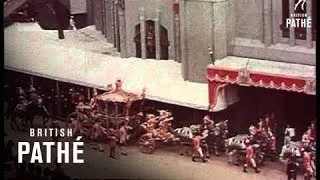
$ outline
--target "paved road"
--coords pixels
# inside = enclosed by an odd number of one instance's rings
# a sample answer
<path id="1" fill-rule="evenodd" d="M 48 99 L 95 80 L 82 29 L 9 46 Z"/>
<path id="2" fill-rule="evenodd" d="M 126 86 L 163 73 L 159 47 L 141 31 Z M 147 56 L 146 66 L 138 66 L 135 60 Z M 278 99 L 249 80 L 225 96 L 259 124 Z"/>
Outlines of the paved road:
<path id="1" fill-rule="evenodd" d="M 92 148 L 94 146 L 90 143 L 85 143 L 84 152 L 83 156 L 85 160 L 85 164 L 64 164 L 63 167 L 66 173 L 72 177 L 96 179 L 108 178 L 119 179 L 123 178 L 142 179 L 170 179 L 211 180 L 282 180 L 286 179 L 285 171 L 285 167 L 282 163 L 276 162 L 267 162 L 261 169 L 261 173 L 257 174 L 252 170 L 250 169 L 249 173 L 242 173 L 242 167 L 239 167 L 227 164 L 226 157 L 213 157 L 208 163 L 192 162 L 189 156 L 180 156 L 175 148 L 166 146 L 158 148 L 152 155 L 140 153 L 138 147 L 132 146 L 127 149 L 128 153 L 128 156 L 123 156 L 117 153 L 117 159 L 110 159 L 107 152 L 98 152 Z M 9 135 L 4 139 L 12 139 L 16 141 L 48 141 L 48 138 L 29 138 L 27 132 L 17 132 L 11 131 L 6 120 L 5 127 L 6 133 Z M 303 176 L 299 176 L 298 180 L 302 180 Z M 45 166 L 53 167 L 52 163 Z M 57 152 L 54 149 L 53 154 Z M 108 149 L 106 145 L 104 149 Z"/>

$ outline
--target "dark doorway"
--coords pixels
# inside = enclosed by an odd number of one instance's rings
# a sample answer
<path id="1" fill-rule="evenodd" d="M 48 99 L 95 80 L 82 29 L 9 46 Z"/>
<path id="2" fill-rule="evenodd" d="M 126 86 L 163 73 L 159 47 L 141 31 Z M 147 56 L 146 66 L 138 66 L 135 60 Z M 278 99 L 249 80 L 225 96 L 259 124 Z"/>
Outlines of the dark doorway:
<path id="1" fill-rule="evenodd" d="M 156 57 L 156 47 L 155 30 L 155 26 L 154 21 L 150 20 L 149 20 L 145 22 L 145 26 L 146 42 L 145 41 L 146 47 L 146 58 L 155 59 Z M 166 60 L 169 58 L 168 51 L 169 42 L 168 39 L 168 33 L 166 29 L 162 26 L 160 26 L 160 59 Z M 142 57 L 141 46 L 140 24 L 137 24 L 135 28 L 135 36 L 134 41 L 136 45 L 136 57 L 140 58 Z"/>
<path id="2" fill-rule="evenodd" d="M 316 97 L 311 95 L 307 95 L 302 93 L 297 93 L 285 91 L 268 89 L 263 88 L 245 87 L 240 87 L 239 85 L 238 90 L 239 90 L 240 102 L 234 105 L 235 113 L 234 122 L 230 122 L 230 126 L 235 126 L 230 128 L 234 130 L 236 134 L 243 133 L 248 133 L 248 129 L 251 124 L 257 124 L 261 115 L 267 114 L 271 112 L 275 112 L 275 118 L 277 126 L 276 131 L 276 137 L 280 144 L 283 142 L 284 132 L 286 125 L 288 124 L 295 128 L 296 134 L 296 140 L 301 140 L 302 135 L 307 129 L 311 122 L 315 119 L 316 115 Z"/>

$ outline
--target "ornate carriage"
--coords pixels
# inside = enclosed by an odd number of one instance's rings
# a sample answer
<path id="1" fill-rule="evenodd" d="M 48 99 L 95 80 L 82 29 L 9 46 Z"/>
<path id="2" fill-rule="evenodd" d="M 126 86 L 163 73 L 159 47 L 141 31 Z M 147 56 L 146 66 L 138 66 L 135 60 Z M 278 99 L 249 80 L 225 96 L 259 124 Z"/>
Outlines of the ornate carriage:
<path id="1" fill-rule="evenodd" d="M 173 118 L 171 112 L 164 110 L 158 110 L 159 114 L 161 115 L 157 117 L 149 113 L 149 122 L 148 119 L 145 123 L 141 124 L 144 128 L 145 129 L 145 133 L 140 136 L 139 140 L 140 150 L 141 152 L 150 154 L 153 153 L 156 147 L 157 146 L 161 144 L 175 144 L 179 143 L 180 139 L 176 137 L 171 128 L 171 123 L 169 123 L 169 122 L 173 120 Z M 158 128 L 156 128 L 152 130 L 148 129 L 147 124 L 151 122 L 150 121 L 153 121 L 150 123 L 156 123 Z M 165 123 L 168 123 L 166 128 L 165 127 Z"/>
<path id="2" fill-rule="evenodd" d="M 96 103 L 97 101 L 99 107 L 101 108 L 105 115 L 103 116 L 107 124 L 107 128 L 112 128 L 118 130 L 121 123 L 124 122 L 132 123 L 132 122 L 136 116 L 140 113 L 143 106 L 144 99 L 145 95 L 145 91 L 143 90 L 141 95 L 130 93 L 121 89 L 122 82 L 119 79 L 116 83 L 116 87 L 115 89 L 105 93 L 101 94 L 96 97 Z"/>

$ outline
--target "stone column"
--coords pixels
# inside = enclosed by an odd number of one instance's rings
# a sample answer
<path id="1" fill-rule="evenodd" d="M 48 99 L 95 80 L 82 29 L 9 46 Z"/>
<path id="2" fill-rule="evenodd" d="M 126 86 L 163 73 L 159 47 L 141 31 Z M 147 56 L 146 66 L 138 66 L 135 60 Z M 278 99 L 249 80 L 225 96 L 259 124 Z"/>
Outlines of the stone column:
<path id="1" fill-rule="evenodd" d="M 108 24 L 110 23 L 109 20 L 111 18 L 108 18 L 108 11 L 111 9 L 108 9 L 108 0 L 104 0 L 104 8 L 105 12 L 104 10 L 105 14 L 104 12 L 105 24 L 105 37 L 107 40 L 107 42 L 109 42 L 108 39 L 109 38 L 108 35 L 109 35 L 108 28 Z"/>
<path id="2" fill-rule="evenodd" d="M 180 0 L 180 19 L 181 37 L 181 53 L 182 73 L 184 80 L 188 80 L 189 78 L 189 74 L 188 57 L 187 38 L 187 34 L 185 22 L 185 0 Z"/>
<path id="3" fill-rule="evenodd" d="M 86 0 L 87 8 L 87 23 L 88 25 L 92 25 L 93 23 L 93 15 L 94 17 L 93 13 L 92 0 Z"/>
<path id="4" fill-rule="evenodd" d="M 102 12 L 101 1 L 103 0 L 95 0 L 96 10 L 96 28 L 98 31 L 102 31 Z"/>
<path id="5" fill-rule="evenodd" d="M 113 1 L 108 3 L 111 3 L 111 14 L 110 12 L 111 18 L 112 33 L 112 39 L 111 39 L 113 43 L 114 47 L 116 47 L 115 32 L 115 23 L 114 8 L 115 10 L 114 4 L 114 0 L 111 0 Z"/>
<path id="6" fill-rule="evenodd" d="M 220 2 L 216 2 L 212 3 L 213 7 L 213 19 L 212 30 L 213 41 L 212 48 L 214 53 L 214 57 L 215 59 L 219 59 L 223 58 L 227 56 L 227 30 L 226 32 L 227 26 L 227 7 L 228 1 L 218 1 Z"/>
<path id="7" fill-rule="evenodd" d="M 264 27 L 264 42 L 265 46 L 270 46 L 272 43 L 272 28 L 272 0 L 264 0 L 263 3 L 264 14 L 263 15 L 264 22 L 263 20 Z"/>
<path id="8" fill-rule="evenodd" d="M 158 9 L 156 9 L 156 13 L 155 26 L 155 35 L 156 45 L 155 43 L 156 47 L 156 59 L 159 60 L 160 60 L 160 56 L 161 52 L 159 51 L 161 51 L 160 44 L 160 37 L 161 39 L 160 35 L 161 37 L 160 32 L 160 10 Z"/>
<path id="9" fill-rule="evenodd" d="M 120 36 L 120 46 L 121 52 L 120 54 L 122 58 L 128 57 L 127 56 L 126 39 L 126 29 L 125 14 L 125 10 L 121 8 L 120 7 L 118 11 L 119 15 L 119 20 Z"/>
<path id="10" fill-rule="evenodd" d="M 106 23 L 105 18 L 105 0 L 101 0 L 101 4 L 100 2 L 102 13 L 101 12 L 102 16 L 102 34 L 105 34 L 106 33 L 105 28 L 106 28 L 105 21 Z"/>
<path id="11" fill-rule="evenodd" d="M 120 52 L 120 44 L 119 40 L 120 42 L 119 35 L 120 37 L 119 30 L 119 23 L 118 8 L 118 0 L 115 0 L 114 3 L 114 22 L 115 38 L 115 46 L 118 52 Z"/>
<path id="12" fill-rule="evenodd" d="M 307 44 L 307 48 L 313 48 L 312 33 L 312 26 L 311 24 L 311 28 L 308 28 L 307 26 L 306 31 L 306 36 Z M 306 4 L 306 8 L 307 18 L 311 18 L 312 16 L 312 2 L 311 0 L 307 0 Z"/>
<path id="13" fill-rule="evenodd" d="M 290 27 L 290 45 L 293 46 L 296 44 L 295 41 L 295 31 L 294 27 Z M 291 18 L 291 14 L 295 14 L 294 13 L 295 0 L 289 0 L 289 18 Z"/>
<path id="14" fill-rule="evenodd" d="M 177 62 L 181 62 L 181 47 L 180 29 L 180 25 L 179 8 L 179 1 L 177 0 L 174 4 L 174 37 L 175 43 L 174 41 L 175 53 L 175 59 Z"/>
<path id="15" fill-rule="evenodd" d="M 144 8 L 141 8 L 140 11 L 140 28 L 141 44 L 141 53 L 142 59 L 146 59 L 146 42 L 145 27 L 145 21 L 144 12 Z"/>

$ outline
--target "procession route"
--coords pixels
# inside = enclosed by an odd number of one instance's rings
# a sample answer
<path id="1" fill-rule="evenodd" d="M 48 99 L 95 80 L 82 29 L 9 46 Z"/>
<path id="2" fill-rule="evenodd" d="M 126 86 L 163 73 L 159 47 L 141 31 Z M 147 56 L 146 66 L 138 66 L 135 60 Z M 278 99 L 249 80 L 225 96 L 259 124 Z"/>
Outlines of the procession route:
<path id="1" fill-rule="evenodd" d="M 127 148 L 128 156 L 121 156 L 118 148 L 116 154 L 117 159 L 112 159 L 108 157 L 108 147 L 104 145 L 105 152 L 99 152 L 93 149 L 95 144 L 85 142 L 84 152 L 83 156 L 85 163 L 83 164 L 63 164 L 62 167 L 66 174 L 73 178 L 92 179 L 102 179 L 106 178 L 119 179 L 169 179 L 178 180 L 182 179 L 191 180 L 261 180 L 283 180 L 287 179 L 285 172 L 286 172 L 286 168 L 284 164 L 279 162 L 272 162 L 268 161 L 264 166 L 260 167 L 262 173 L 256 174 L 253 169 L 249 169 L 249 173 L 242 173 L 242 166 L 235 166 L 227 164 L 227 157 L 223 155 L 219 157 L 212 156 L 208 163 L 192 162 L 190 156 L 183 156 L 179 155 L 180 148 L 177 146 L 159 146 L 153 154 L 147 154 L 141 153 L 136 145 L 133 145 Z M 5 140 L 11 139 L 15 141 L 26 141 L 30 142 L 35 141 L 52 141 L 50 138 L 28 137 L 28 132 L 17 132 L 11 130 L 9 120 L 5 120 L 5 131 L 8 135 Z M 37 118 L 35 122 L 36 127 L 41 127 L 41 121 Z M 42 164 L 42 166 L 48 166 L 54 168 L 54 164 Z M 303 176 L 299 175 L 298 180 L 303 180 Z M 53 149 L 53 154 L 55 154 L 57 150 Z M 44 155 L 46 149 L 42 149 Z M 66 124 L 61 123 L 61 127 Z M 18 146 L 15 143 L 15 148 Z M 66 139 L 65 140 L 70 141 L 70 139 Z"/>

